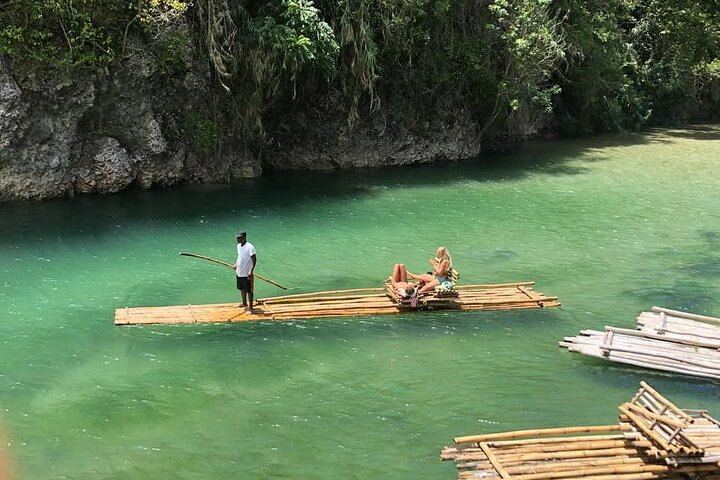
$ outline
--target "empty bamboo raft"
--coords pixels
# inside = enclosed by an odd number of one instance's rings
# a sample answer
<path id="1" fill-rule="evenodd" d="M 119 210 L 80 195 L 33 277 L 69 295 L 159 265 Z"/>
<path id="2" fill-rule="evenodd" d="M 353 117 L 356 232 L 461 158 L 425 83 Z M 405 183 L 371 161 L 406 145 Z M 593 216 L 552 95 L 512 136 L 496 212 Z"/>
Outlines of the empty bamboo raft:
<path id="1" fill-rule="evenodd" d="M 257 300 L 253 313 L 247 313 L 236 303 L 150 307 L 120 308 L 115 310 L 115 325 L 144 324 L 207 323 L 294 319 L 392 314 L 408 310 L 407 305 L 397 299 L 384 288 L 345 290 L 290 295 Z M 416 310 L 504 310 L 538 308 L 560 306 L 557 297 L 549 297 L 533 290 L 534 282 L 456 286 L 457 296 L 441 296 L 429 295 L 420 297 Z"/>
<path id="2" fill-rule="evenodd" d="M 525 480 L 574 479 L 592 480 L 683 479 L 720 480 L 720 423 L 704 411 L 680 409 L 645 383 L 641 381 L 641 387 L 632 400 L 620 406 L 620 420 L 618 424 L 517 431 L 455 438 L 452 446 L 445 447 L 440 453 L 440 459 L 455 461 L 459 480 L 483 479 L 490 480 L 502 479 Z"/>
<path id="3" fill-rule="evenodd" d="M 650 312 L 643 312 L 636 318 L 637 330 L 605 326 L 605 331 L 582 330 L 579 336 L 566 338 L 559 344 L 570 351 L 601 359 L 643 367 L 718 380 L 720 376 L 720 318 L 697 315 L 653 306 Z"/>

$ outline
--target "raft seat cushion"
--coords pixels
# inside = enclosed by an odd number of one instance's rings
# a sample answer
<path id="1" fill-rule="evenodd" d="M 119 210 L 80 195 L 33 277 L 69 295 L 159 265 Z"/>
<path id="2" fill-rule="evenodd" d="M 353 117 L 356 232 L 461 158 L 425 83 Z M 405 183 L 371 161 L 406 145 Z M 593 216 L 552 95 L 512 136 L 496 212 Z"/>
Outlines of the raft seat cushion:
<path id="1" fill-rule="evenodd" d="M 439 298 L 446 297 L 458 297 L 458 292 L 450 282 L 443 282 L 443 284 L 436 286 L 434 290 L 434 295 Z"/>

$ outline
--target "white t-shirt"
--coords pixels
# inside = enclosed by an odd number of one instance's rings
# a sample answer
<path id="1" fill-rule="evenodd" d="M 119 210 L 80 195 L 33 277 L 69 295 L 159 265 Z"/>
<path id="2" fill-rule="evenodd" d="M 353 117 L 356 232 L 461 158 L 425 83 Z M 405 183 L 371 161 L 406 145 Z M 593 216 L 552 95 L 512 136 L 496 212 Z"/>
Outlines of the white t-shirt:
<path id="1" fill-rule="evenodd" d="M 238 255 L 236 263 L 236 275 L 239 277 L 247 277 L 249 274 L 253 266 L 253 261 L 251 257 L 256 254 L 255 247 L 250 242 L 246 242 L 244 245 L 237 243 L 237 251 Z"/>

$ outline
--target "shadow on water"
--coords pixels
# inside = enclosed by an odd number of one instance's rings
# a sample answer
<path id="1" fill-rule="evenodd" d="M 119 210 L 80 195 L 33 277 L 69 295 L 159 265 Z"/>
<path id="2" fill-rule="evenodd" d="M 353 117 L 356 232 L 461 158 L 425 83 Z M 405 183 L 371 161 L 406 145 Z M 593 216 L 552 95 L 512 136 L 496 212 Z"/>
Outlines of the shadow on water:
<path id="1" fill-rule="evenodd" d="M 591 162 L 599 159 L 593 152 L 611 147 L 649 143 L 652 137 L 627 133 L 607 135 L 575 140 L 529 142 L 508 153 L 486 154 L 463 162 L 325 172 L 267 172 L 262 178 L 241 181 L 228 185 L 192 185 L 163 190 L 141 191 L 133 190 L 105 196 L 80 196 L 70 199 L 58 199 L 41 202 L 11 202 L 3 205 L 3 214 L 0 220 L 0 241 L 22 238 L 52 238 L 103 234 L 114 228 L 120 228 L 126 224 L 147 221 L 177 221 L 195 217 L 204 219 L 231 214 L 257 213 L 272 210 L 284 211 L 301 208 L 304 203 L 331 199 L 360 198 L 394 186 L 410 187 L 449 184 L 466 181 L 501 182 L 521 179 L 532 173 L 559 175 L 583 174 L 586 170 L 569 162 L 579 160 Z"/>
<path id="2" fill-rule="evenodd" d="M 161 190 L 143 191 L 133 190 L 105 196 L 80 196 L 70 199 L 59 199 L 42 202 L 12 202 L 3 204 L 3 214 L 0 220 L 0 241 L 28 237 L 52 238 L 103 234 L 115 227 L 120 228 L 126 224 L 147 221 L 178 221 L 196 217 L 205 219 L 232 214 L 261 213 L 271 210 L 284 211 L 301 208 L 304 203 L 344 198 L 355 199 L 373 195 L 389 187 L 400 186 L 409 188 L 471 181 L 492 183 L 518 180 L 535 173 L 554 175 L 578 175 L 587 172 L 581 162 L 597 162 L 609 157 L 597 154 L 607 148 L 671 141 L 676 138 L 708 140 L 720 139 L 720 126 L 697 126 L 678 129 L 656 129 L 643 133 L 604 134 L 582 139 L 551 141 L 535 141 L 520 145 L 511 151 L 499 154 L 487 154 L 461 162 L 323 172 L 294 171 L 290 172 L 268 172 L 260 178 L 240 181 L 230 185 L 193 185 Z"/>
<path id="3" fill-rule="evenodd" d="M 666 137 L 670 137 L 688 140 L 699 140 L 703 141 L 712 140 L 720 140 L 720 128 L 716 125 L 695 125 L 693 126 L 687 126 L 680 128 L 654 129 L 649 130 L 647 134 L 648 141 L 669 141 Z"/>
<path id="4" fill-rule="evenodd" d="M 694 249 L 692 253 L 692 259 L 675 265 L 670 264 L 665 279 L 672 279 L 672 284 L 626 290 L 625 293 L 644 300 L 648 306 L 658 306 L 687 312 L 712 316 L 720 316 L 720 312 L 712 310 L 717 302 L 714 292 L 708 291 L 707 286 L 715 284 L 720 280 L 720 232 L 708 231 L 701 234 L 706 244 L 703 248 Z M 676 254 L 663 250 L 658 254 L 663 258 L 672 258 Z"/>
<path id="5" fill-rule="evenodd" d="M 706 257 L 699 261 L 694 262 L 686 266 L 684 269 L 686 273 L 694 277 L 699 277 L 718 280 L 720 276 L 720 231 L 709 231 L 702 234 L 707 244 L 707 248 L 700 250 L 707 253 Z"/>
<path id="6" fill-rule="evenodd" d="M 661 392 L 672 392 L 681 391 L 687 394 L 691 393 L 720 396 L 720 381 L 701 377 L 686 375 L 680 373 L 664 371 L 608 361 L 576 354 L 573 354 L 579 367 L 587 367 L 585 378 L 603 385 L 611 381 L 613 385 L 621 386 L 624 391 L 632 391 L 643 380 Z"/>

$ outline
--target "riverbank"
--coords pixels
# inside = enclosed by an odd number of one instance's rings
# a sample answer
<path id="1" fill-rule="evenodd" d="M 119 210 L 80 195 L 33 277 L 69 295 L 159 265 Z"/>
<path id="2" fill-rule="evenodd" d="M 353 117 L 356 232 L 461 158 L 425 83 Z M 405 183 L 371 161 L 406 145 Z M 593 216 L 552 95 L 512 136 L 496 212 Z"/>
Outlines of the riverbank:
<path id="1" fill-rule="evenodd" d="M 109 194 L 131 189 L 145 190 L 187 184 L 231 183 L 243 179 L 260 177 L 264 170 L 328 170 L 418 164 L 468 159 L 481 153 L 481 141 L 477 126 L 464 112 L 418 125 L 388 125 L 382 118 L 368 117 L 350 129 L 346 123 L 346 113 L 338 104 L 322 109 L 310 107 L 290 118 L 278 119 L 262 139 L 251 140 L 235 133 L 231 125 L 207 107 L 212 95 L 207 71 L 189 61 L 184 75 L 169 82 L 160 81 L 142 57 L 133 57 L 113 67 L 68 78 L 14 72 L 0 57 L 0 201 L 27 199 L 38 200 L 87 194 Z"/>

